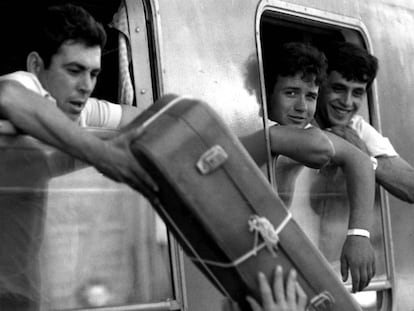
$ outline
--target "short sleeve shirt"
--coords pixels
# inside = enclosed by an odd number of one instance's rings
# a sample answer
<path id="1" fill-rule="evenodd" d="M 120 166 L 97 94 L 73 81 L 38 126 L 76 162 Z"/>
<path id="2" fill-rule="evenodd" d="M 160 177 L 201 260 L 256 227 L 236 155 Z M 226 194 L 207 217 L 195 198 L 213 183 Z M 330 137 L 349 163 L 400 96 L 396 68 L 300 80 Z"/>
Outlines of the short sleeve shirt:
<path id="1" fill-rule="evenodd" d="M 380 156 L 384 156 L 391 157 L 398 156 L 398 154 L 387 137 L 382 136 L 378 131 L 374 128 L 359 115 L 355 115 L 352 119 L 350 125 L 357 133 L 362 140 L 364 141 L 371 156 L 376 157 Z"/>
<path id="2" fill-rule="evenodd" d="M 122 115 L 122 110 L 121 106 L 107 101 L 94 98 L 89 98 L 82 112 L 81 113 L 78 121 L 80 126 L 85 127 L 98 127 L 115 129 L 119 127 Z M 38 78 L 34 74 L 23 71 L 18 71 L 0 77 L 1 80 L 13 80 L 18 82 L 27 88 L 48 99 L 54 104 L 56 104 L 56 100 L 43 88 Z"/>

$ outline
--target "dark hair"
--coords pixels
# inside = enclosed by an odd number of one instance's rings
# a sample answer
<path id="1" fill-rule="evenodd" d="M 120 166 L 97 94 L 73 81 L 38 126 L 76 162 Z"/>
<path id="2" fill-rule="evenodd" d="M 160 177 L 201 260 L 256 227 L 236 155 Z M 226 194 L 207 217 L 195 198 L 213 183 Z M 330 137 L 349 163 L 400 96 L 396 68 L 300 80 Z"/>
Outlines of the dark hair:
<path id="1" fill-rule="evenodd" d="M 71 41 L 84 44 L 89 47 L 99 46 L 103 49 L 106 42 L 106 34 L 102 25 L 98 22 L 82 7 L 70 4 L 66 4 L 48 7 L 40 16 L 40 23 L 37 29 L 37 36 L 33 43 L 35 51 L 39 53 L 45 63 L 45 67 L 49 67 L 52 56 L 57 53 L 62 44 L 67 41 Z"/>
<path id="2" fill-rule="evenodd" d="M 337 71 L 346 79 L 360 82 L 367 83 L 367 88 L 369 88 L 374 80 L 378 70 L 378 61 L 376 57 L 372 55 L 366 50 L 348 42 L 332 42 L 325 51 L 325 53 L 328 59 L 328 73 L 332 71 Z"/>
<path id="3" fill-rule="evenodd" d="M 320 85 L 326 78 L 327 60 L 323 52 L 320 51 L 312 45 L 300 42 L 290 42 L 284 44 L 280 50 L 273 55 L 272 59 L 265 64 L 266 76 L 266 91 L 270 96 L 277 81 L 278 76 L 284 77 L 293 76 L 301 72 L 303 81 L 309 81 L 314 80 L 316 85 Z"/>

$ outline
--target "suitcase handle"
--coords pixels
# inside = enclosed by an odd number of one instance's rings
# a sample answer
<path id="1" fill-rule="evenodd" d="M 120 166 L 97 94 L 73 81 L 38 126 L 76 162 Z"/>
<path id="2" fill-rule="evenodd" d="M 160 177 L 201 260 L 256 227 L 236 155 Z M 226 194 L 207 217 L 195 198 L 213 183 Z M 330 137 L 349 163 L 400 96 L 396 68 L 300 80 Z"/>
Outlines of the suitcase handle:
<path id="1" fill-rule="evenodd" d="M 336 301 L 328 291 L 324 291 L 319 294 L 311 299 L 307 308 L 306 311 L 329 311 Z"/>
<path id="2" fill-rule="evenodd" d="M 215 145 L 209 149 L 204 153 L 203 153 L 198 161 L 197 160 L 196 166 L 200 173 L 203 175 L 209 174 L 218 168 L 228 159 L 228 155 L 224 149 L 219 145 Z"/>

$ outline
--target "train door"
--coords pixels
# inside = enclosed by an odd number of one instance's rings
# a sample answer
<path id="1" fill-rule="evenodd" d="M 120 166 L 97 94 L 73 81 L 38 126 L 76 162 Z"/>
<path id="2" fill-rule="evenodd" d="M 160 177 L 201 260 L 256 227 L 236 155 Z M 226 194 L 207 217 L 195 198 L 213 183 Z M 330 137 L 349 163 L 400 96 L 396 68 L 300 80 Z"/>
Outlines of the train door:
<path id="1" fill-rule="evenodd" d="M 283 2 L 270 0 L 261 2 L 258 8 L 256 25 L 259 56 L 261 64 L 261 71 L 263 102 L 266 103 L 266 80 L 268 76 L 267 67 L 278 48 L 285 42 L 294 41 L 308 42 L 322 50 L 330 40 L 350 41 L 372 52 L 369 34 L 361 21 L 356 19 L 346 17 Z M 321 176 L 314 170 L 304 168 L 296 181 L 295 190 L 290 208 L 295 218 L 305 231 L 326 257 L 340 278 L 340 268 L 339 256 L 346 234 L 348 215 L 348 208 L 346 196 L 337 183 L 325 180 L 323 187 L 315 187 L 316 183 L 320 185 Z M 375 222 L 373 229 L 371 241 L 375 249 L 376 259 L 376 275 L 368 287 L 362 292 L 354 294 L 364 310 L 391 310 L 393 306 L 394 273 L 389 211 L 387 199 L 383 191 L 377 187 L 375 205 Z M 368 95 L 366 104 L 359 113 L 375 127 L 379 125 L 376 89 L 374 85 Z M 349 290 L 351 285 L 349 281 L 345 285 Z M 266 119 L 266 104 L 263 105 Z"/>
<path id="2" fill-rule="evenodd" d="M 1 294 L 7 292 L 35 302 L 41 310 L 89 310 L 96 307 L 105 310 L 177 310 L 186 308 L 181 252 L 147 201 L 139 194 L 128 187 L 111 181 L 92 168 L 28 136 L 2 133 L 0 137 L 0 181 L 1 239 L 2 243 L 0 275 Z M 141 1 L 92 1 L 47 1 L 34 7 L 31 1 L 1 3 L 1 35 L 9 44 L 7 49 L 2 49 L 1 74 L 24 69 L 26 53 L 29 49 L 31 24 L 36 18 L 35 9 L 41 6 L 70 2 L 82 6 L 104 24 L 108 35 L 108 41 L 102 56 L 102 71 L 94 96 L 144 109 L 152 104 L 157 95 L 154 45 L 150 35 L 152 7 Z M 108 129 L 86 129 L 102 136 L 114 135 Z M 9 27 L 19 21 L 16 28 Z"/>

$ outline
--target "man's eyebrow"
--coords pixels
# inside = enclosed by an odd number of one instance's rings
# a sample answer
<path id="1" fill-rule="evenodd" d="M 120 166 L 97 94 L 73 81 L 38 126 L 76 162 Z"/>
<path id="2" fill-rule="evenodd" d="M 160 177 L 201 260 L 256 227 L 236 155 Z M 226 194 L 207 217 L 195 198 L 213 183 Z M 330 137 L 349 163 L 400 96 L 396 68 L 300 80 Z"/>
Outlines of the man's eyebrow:
<path id="1" fill-rule="evenodd" d="M 281 89 L 283 90 L 300 90 L 300 88 L 295 86 L 286 86 Z"/>
<path id="2" fill-rule="evenodd" d="M 88 67 L 81 64 L 82 63 L 74 62 L 71 62 L 64 64 L 64 67 L 76 67 L 81 70 L 88 70 Z M 101 71 L 101 68 L 92 68 L 91 70 L 95 72 L 99 72 L 98 73 Z"/>
<path id="3" fill-rule="evenodd" d="M 80 69 L 87 69 L 87 67 L 79 63 L 75 62 L 68 62 L 70 63 L 66 63 L 65 62 L 64 67 L 78 67 Z"/>
<path id="4" fill-rule="evenodd" d="M 343 83 L 339 82 L 335 82 L 330 84 L 332 85 L 330 86 L 341 87 L 345 88 L 347 86 Z"/>

